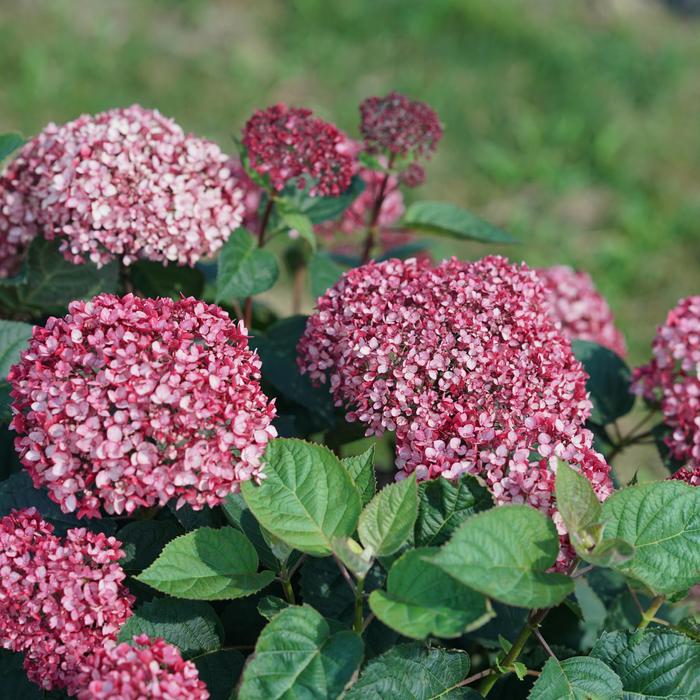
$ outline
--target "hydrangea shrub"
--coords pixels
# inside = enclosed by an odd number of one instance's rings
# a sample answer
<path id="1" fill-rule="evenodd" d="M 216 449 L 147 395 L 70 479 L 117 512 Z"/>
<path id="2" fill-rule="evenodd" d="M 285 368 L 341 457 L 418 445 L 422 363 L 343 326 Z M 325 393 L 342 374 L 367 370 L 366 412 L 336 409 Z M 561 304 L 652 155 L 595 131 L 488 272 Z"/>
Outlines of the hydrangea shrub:
<path id="1" fill-rule="evenodd" d="M 444 130 L 437 113 L 426 103 L 393 92 L 362 101 L 357 135 L 350 136 L 305 108 L 280 104 L 255 111 L 226 155 L 216 144 L 185 132 L 171 119 L 137 105 L 50 125 L 25 143 L 11 134 L 0 138 L 0 408 L 0 696 L 89 700 L 229 700 L 409 698 L 700 698 L 700 620 L 694 587 L 700 582 L 700 299 L 689 295 L 660 324 L 646 364 L 630 370 L 613 312 L 586 272 L 561 266 L 534 270 L 520 261 L 511 235 L 456 204 L 419 200 L 418 190 Z M 615 459 L 631 445 L 657 450 L 656 478 L 622 482 Z M 478 241 L 485 248 L 478 260 L 438 259 L 434 239 Z"/>

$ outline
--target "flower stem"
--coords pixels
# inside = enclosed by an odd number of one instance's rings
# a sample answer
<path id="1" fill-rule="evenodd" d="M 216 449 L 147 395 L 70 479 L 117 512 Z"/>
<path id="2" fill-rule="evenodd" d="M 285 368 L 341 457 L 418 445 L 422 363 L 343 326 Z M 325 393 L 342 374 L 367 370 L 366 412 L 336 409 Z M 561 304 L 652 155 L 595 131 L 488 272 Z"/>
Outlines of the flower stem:
<path id="1" fill-rule="evenodd" d="M 642 618 L 636 629 L 641 630 L 645 629 L 654 618 L 659 609 L 665 601 L 665 596 L 661 595 L 657 595 L 652 601 L 648 608 L 642 612 Z"/>
<path id="2" fill-rule="evenodd" d="M 390 175 L 390 171 L 393 165 L 395 155 L 393 153 L 390 157 L 385 175 L 381 183 L 379 191 L 372 210 L 368 224 L 361 261 L 363 265 L 369 261 L 372 249 L 375 244 L 376 225 L 386 196 L 386 191 Z"/>
<path id="3" fill-rule="evenodd" d="M 296 602 L 294 591 L 291 582 L 291 578 L 292 574 L 288 571 L 286 566 L 282 566 L 279 577 L 285 598 L 290 604 L 294 605 Z"/>
<path id="4" fill-rule="evenodd" d="M 361 635 L 364 627 L 364 590 L 365 578 L 358 578 L 355 589 L 354 621 L 353 629 L 357 634 Z"/>

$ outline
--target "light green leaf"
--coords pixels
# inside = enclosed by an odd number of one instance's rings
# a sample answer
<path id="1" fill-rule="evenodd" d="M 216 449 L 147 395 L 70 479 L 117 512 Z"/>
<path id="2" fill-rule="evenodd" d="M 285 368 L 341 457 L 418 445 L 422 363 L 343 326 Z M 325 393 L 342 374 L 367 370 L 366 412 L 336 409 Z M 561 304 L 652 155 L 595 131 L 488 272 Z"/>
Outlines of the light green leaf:
<path id="1" fill-rule="evenodd" d="M 277 439 L 269 443 L 263 458 L 265 478 L 259 486 L 246 481 L 242 486 L 242 493 L 250 509 L 262 526 L 294 548 L 312 555 L 326 555 L 332 552 L 333 538 L 352 535 L 356 527 L 361 507 L 360 496 L 350 476 L 337 457 L 326 447 L 294 439 Z"/>
<path id="2" fill-rule="evenodd" d="M 409 206 L 401 222 L 397 223 L 398 227 L 424 231 L 453 238 L 503 244 L 516 242 L 516 239 L 506 232 L 490 224 L 468 211 L 451 203 L 422 201 L 416 202 Z"/>
<path id="3" fill-rule="evenodd" d="M 202 601 L 192 601 L 185 605 L 180 601 L 170 598 L 163 598 L 147 602 L 140 606 L 121 628 L 118 638 L 119 642 L 131 642 L 134 636 L 145 634 L 152 638 L 161 637 L 180 650 L 184 658 L 189 658 L 217 650 L 221 647 L 223 628 L 216 614 L 210 605 Z"/>
<path id="4" fill-rule="evenodd" d="M 559 549 L 559 540 L 552 521 L 536 509 L 523 505 L 503 505 L 471 517 L 465 521 L 431 561 L 464 584 L 490 597 L 513 606 L 532 608 L 550 607 L 559 603 L 573 591 L 573 580 L 563 574 L 546 572 L 555 562 Z"/>
<path id="5" fill-rule="evenodd" d="M 459 637 L 462 633 L 478 628 L 494 616 L 487 599 L 482 595 L 463 585 L 430 562 L 430 558 L 439 550 L 432 548 L 417 548 L 406 552 L 392 566 L 388 575 L 386 591 L 374 590 L 369 597 L 370 608 L 383 623 L 405 636 L 417 639 L 424 639 L 430 635 L 446 638 Z"/>
<path id="6" fill-rule="evenodd" d="M 550 657 L 528 696 L 529 700 L 611 700 L 622 699 L 623 693 L 622 682 L 615 672 L 597 658 L 579 656 L 560 661 Z"/>
<path id="7" fill-rule="evenodd" d="M 0 320 L 0 381 L 6 381 L 8 373 L 12 365 L 16 364 L 19 360 L 21 351 L 25 349 L 32 334 L 33 326 L 29 324 L 13 321 Z"/>
<path id="8" fill-rule="evenodd" d="M 4 133 L 0 135 L 0 162 L 6 158 L 13 152 L 19 148 L 24 144 L 24 140 L 21 135 L 14 133 Z"/>
<path id="9" fill-rule="evenodd" d="M 397 551 L 410 535 L 417 517 L 417 485 L 414 473 L 410 477 L 385 487 L 373 497 L 360 516 L 358 530 L 359 537 L 364 547 L 372 549 L 376 556 L 386 556 Z"/>
<path id="10" fill-rule="evenodd" d="M 318 612 L 308 606 L 297 607 L 293 606 L 279 612 L 263 630 L 258 639 L 254 653 L 246 665 L 238 695 L 238 700 L 271 700 L 301 698 L 308 700 L 325 700 L 339 697 L 362 660 L 363 644 L 359 636 L 349 631 L 342 631 L 332 634 L 327 622 Z"/>
<path id="11" fill-rule="evenodd" d="M 345 700 L 405 700 L 416 698 L 423 700 L 476 700 L 481 697 L 475 691 L 458 685 L 469 675 L 470 663 L 468 654 L 459 650 L 448 650 L 437 647 L 427 647 L 418 643 L 411 643 L 397 646 L 370 661 L 363 670 L 358 680 L 345 695 Z"/>
<path id="12" fill-rule="evenodd" d="M 576 357 L 583 365 L 589 377 L 586 386 L 593 403 L 593 408 L 590 420 L 600 425 L 605 425 L 628 413 L 632 409 L 635 399 L 630 390 L 631 373 L 626 363 L 614 352 L 593 342 L 582 340 L 573 340 L 572 349 Z"/>
<path id="13" fill-rule="evenodd" d="M 177 598 L 193 600 L 223 600 L 245 597 L 267 586 L 274 578 L 273 571 L 258 572 L 258 557 L 254 547 L 242 533 L 230 527 L 217 530 L 205 527 L 179 537 L 167 544 L 156 561 L 135 578 L 159 591 Z"/>
<path id="14" fill-rule="evenodd" d="M 346 567 L 350 571 L 358 578 L 365 578 L 374 563 L 374 557 L 371 549 L 363 549 L 362 546 L 353 539 L 348 537 L 333 539 L 333 549 L 334 553 Z"/>
<path id="15" fill-rule="evenodd" d="M 279 200 L 277 208 L 280 217 L 289 229 L 296 231 L 301 237 L 309 243 L 311 250 L 315 252 L 317 245 L 312 223 L 309 217 L 302 212 L 285 205 L 286 204 Z"/>
<path id="16" fill-rule="evenodd" d="M 345 458 L 340 461 L 349 473 L 353 481 L 361 496 L 363 506 L 371 501 L 376 491 L 376 478 L 374 468 L 375 445 L 373 445 L 362 454 Z"/>
<path id="17" fill-rule="evenodd" d="M 443 544 L 466 518 L 478 512 L 489 509 L 493 506 L 493 500 L 487 489 L 479 484 L 475 478 L 469 475 L 463 475 L 456 481 L 440 478 L 424 481 L 419 486 L 419 507 L 417 520 L 415 526 L 415 541 L 417 546 L 435 546 Z"/>
<path id="18" fill-rule="evenodd" d="M 316 252 L 311 258 L 308 268 L 312 296 L 315 301 L 320 297 L 331 287 L 338 281 L 343 273 L 344 269 L 333 260 L 327 253 L 321 252 Z"/>
<path id="19" fill-rule="evenodd" d="M 603 634 L 591 652 L 591 656 L 600 659 L 616 672 L 622 682 L 625 700 L 662 700 L 666 698 L 676 700 L 697 700 L 700 696 L 700 645 L 683 635 L 669 630 L 648 628 L 643 633 L 621 631 Z"/>
<path id="20" fill-rule="evenodd" d="M 215 299 L 217 303 L 233 299 L 238 299 L 257 295 L 271 288 L 278 279 L 279 270 L 276 258 L 270 251 L 258 247 L 254 236 L 244 228 L 239 228 L 232 233 L 219 255 Z"/>
<path id="21" fill-rule="evenodd" d="M 625 488 L 612 495 L 603 505 L 603 546 L 609 539 L 620 538 L 632 544 L 635 549 L 633 558 L 621 563 L 610 563 L 612 567 L 624 574 L 642 582 L 655 592 L 669 595 L 682 591 L 700 582 L 700 489 L 677 481 L 663 481 L 643 484 Z"/>

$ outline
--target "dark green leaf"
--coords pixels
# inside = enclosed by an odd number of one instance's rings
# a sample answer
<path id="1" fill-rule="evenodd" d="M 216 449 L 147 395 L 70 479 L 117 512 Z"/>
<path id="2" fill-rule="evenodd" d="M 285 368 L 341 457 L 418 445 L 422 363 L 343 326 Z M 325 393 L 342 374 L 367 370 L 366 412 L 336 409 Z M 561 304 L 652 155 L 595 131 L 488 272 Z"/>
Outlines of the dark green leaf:
<path id="1" fill-rule="evenodd" d="M 242 493 L 247 504 L 261 525 L 294 548 L 313 555 L 331 554 L 333 538 L 349 536 L 355 531 L 361 507 L 360 496 L 348 473 L 335 455 L 327 447 L 294 439 L 276 439 L 268 445 L 263 458 L 266 478 L 257 486 L 247 481 L 242 486 Z"/>
<path id="2" fill-rule="evenodd" d="M 24 140 L 21 135 L 14 133 L 4 133 L 0 135 L 0 162 L 6 158 L 13 152 L 19 148 L 24 144 Z"/>
<path id="3" fill-rule="evenodd" d="M 191 658 L 209 652 L 218 650 L 221 646 L 222 629 L 220 621 L 209 604 L 201 601 L 190 601 L 184 606 L 181 601 L 169 598 L 164 598 L 145 603 L 136 609 L 120 630 L 118 640 L 129 643 L 136 635 L 145 634 L 152 638 L 161 637 L 180 650 L 184 658 Z"/>
<path id="4" fill-rule="evenodd" d="M 415 541 L 417 546 L 437 546 L 446 542 L 459 525 L 468 517 L 478 512 L 489 509 L 493 506 L 493 500 L 487 489 L 479 484 L 475 478 L 469 475 L 463 475 L 453 482 L 443 478 L 424 481 L 419 486 L 419 504 L 418 515 L 415 527 Z"/>
<path id="5" fill-rule="evenodd" d="M 222 600 L 243 597 L 262 589 L 273 580 L 274 574 L 270 571 L 258 572 L 258 557 L 254 547 L 241 532 L 230 527 L 220 529 L 202 528 L 177 538 L 168 543 L 156 561 L 135 579 L 173 597 L 194 600 Z"/>
<path id="6" fill-rule="evenodd" d="M 33 326 L 29 324 L 19 322 L 0 320 L 0 380 L 6 380 L 9 371 L 12 365 L 19 361 L 21 351 L 25 349 L 32 334 Z"/>
<path id="7" fill-rule="evenodd" d="M 681 634 L 668 630 L 647 629 L 643 632 L 620 632 L 604 633 L 591 652 L 592 657 L 600 659 L 616 672 L 622 682 L 625 699 L 634 700 L 652 699 L 695 700 L 700 696 L 700 645 Z"/>
<path id="8" fill-rule="evenodd" d="M 241 493 L 228 495 L 221 505 L 227 520 L 245 534 L 254 546 L 263 564 L 272 569 L 279 569 L 279 562 L 271 550 L 262 534 L 260 526 L 250 510 Z"/>
<path id="9" fill-rule="evenodd" d="M 622 699 L 623 693 L 622 682 L 615 672 L 599 659 L 579 656 L 560 661 L 550 657 L 528 696 L 529 700 L 611 700 Z"/>
<path id="10" fill-rule="evenodd" d="M 316 252 L 311 258 L 308 268 L 312 297 L 315 301 L 320 297 L 339 280 L 344 270 L 328 254 L 321 252 Z"/>
<path id="11" fill-rule="evenodd" d="M 119 531 L 119 536 L 125 555 L 120 564 L 126 570 L 132 572 L 139 572 L 148 567 L 160 554 L 167 543 L 176 537 L 182 534 L 182 529 L 172 521 L 148 520 L 129 523 Z"/>
<path id="12" fill-rule="evenodd" d="M 275 700 L 283 698 L 299 698 L 325 700 L 338 697 L 360 664 L 363 653 L 363 644 L 359 636 L 349 631 L 340 631 L 332 634 L 328 624 L 318 612 L 308 606 L 298 607 L 294 606 L 281 611 L 263 630 L 256 645 L 255 652 L 246 665 L 238 695 L 238 700 Z"/>
<path id="13" fill-rule="evenodd" d="M 203 273 L 197 268 L 172 265 L 165 266 L 161 263 L 145 260 L 141 260 L 129 267 L 128 272 L 133 286 L 146 297 L 170 297 L 178 300 L 181 296 L 190 297 L 201 297 L 204 287 L 205 281 Z"/>
<path id="14" fill-rule="evenodd" d="M 634 405 L 634 396 L 630 391 L 630 382 L 631 374 L 628 366 L 616 353 L 593 342 L 581 340 L 574 340 L 571 345 L 575 356 L 583 365 L 589 377 L 586 386 L 593 403 L 593 410 L 591 414 L 591 420 L 600 425 L 605 425 L 628 413 Z"/>
<path id="15" fill-rule="evenodd" d="M 584 634 L 581 640 L 581 647 L 585 649 L 590 648 L 594 643 L 603 627 L 607 615 L 607 611 L 604 603 L 591 586 L 586 577 L 578 577 L 574 579 L 575 585 L 575 596 L 583 617 L 583 619 L 580 624 Z"/>
<path id="16" fill-rule="evenodd" d="M 224 649 L 197 657 L 193 660 L 198 670 L 200 679 L 205 683 L 210 695 L 209 700 L 229 700 L 241 674 L 245 661 L 243 656 L 238 650 Z"/>
<path id="17" fill-rule="evenodd" d="M 503 505 L 470 517 L 458 528 L 450 540 L 431 561 L 464 584 L 488 596 L 510 605 L 531 608 L 550 607 L 559 603 L 573 591 L 573 581 L 565 575 L 546 572 L 555 562 L 559 549 L 559 540 L 551 519 L 532 507 L 521 505 Z"/>
<path id="18" fill-rule="evenodd" d="M 350 185 L 343 193 L 337 196 L 311 197 L 295 188 L 293 195 L 295 205 L 299 211 L 305 214 L 314 225 L 329 220 L 337 219 L 365 189 L 365 184 L 360 176 L 354 175 Z"/>
<path id="19" fill-rule="evenodd" d="M 500 244 L 513 243 L 517 240 L 506 232 L 490 224 L 468 211 L 450 203 L 442 202 L 416 202 L 409 206 L 402 220 L 397 226 L 414 230 L 421 230 L 435 234 L 466 240 L 472 240 Z"/>
<path id="20" fill-rule="evenodd" d="M 218 260 L 217 285 L 216 298 L 217 303 L 228 300 L 254 296 L 271 288 L 277 280 L 279 273 L 277 261 L 274 255 L 267 250 L 258 247 L 255 239 L 251 233 L 244 228 L 240 228 L 233 232 L 221 251 Z"/>
<path id="21" fill-rule="evenodd" d="M 0 682 L 2 690 L 1 696 L 3 700 L 41 700 L 44 696 L 42 690 L 36 685 L 29 681 L 23 667 L 23 658 L 21 654 L 16 654 L 0 648 Z"/>
<path id="22" fill-rule="evenodd" d="M 259 614 L 269 621 L 281 611 L 291 606 L 291 604 L 285 600 L 276 596 L 264 596 L 259 602 L 257 607 Z"/>

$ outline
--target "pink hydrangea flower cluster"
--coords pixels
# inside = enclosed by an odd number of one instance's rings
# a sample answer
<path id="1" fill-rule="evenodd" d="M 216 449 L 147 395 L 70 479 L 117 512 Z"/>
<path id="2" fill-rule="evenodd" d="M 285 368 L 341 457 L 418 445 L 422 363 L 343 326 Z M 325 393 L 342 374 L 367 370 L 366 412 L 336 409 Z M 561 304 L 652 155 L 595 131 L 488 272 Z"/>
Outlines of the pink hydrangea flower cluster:
<path id="1" fill-rule="evenodd" d="M 123 556 L 118 539 L 78 528 L 69 530 L 64 540 L 53 534 L 53 526 L 42 520 L 34 508 L 13 512 L 0 520 L 0 644 L 3 648 L 24 654 L 24 664 L 29 679 L 46 689 L 61 688 L 68 685 L 85 657 L 115 638 L 121 626 L 131 614 L 132 597 L 123 584 L 125 574 L 117 562 Z"/>
<path id="2" fill-rule="evenodd" d="M 316 117 L 307 109 L 289 107 L 283 104 L 277 104 L 265 110 L 256 111 L 244 126 L 242 142 L 246 150 L 251 167 L 262 176 L 267 176 L 273 189 L 280 191 L 290 182 L 302 190 L 309 184 L 311 196 L 337 196 L 347 189 L 351 181 L 353 166 L 352 157 L 342 148 L 346 138 L 335 126 Z"/>
<path id="3" fill-rule="evenodd" d="M 566 266 L 555 266 L 547 268 L 542 268 L 537 271 L 550 293 L 548 298 L 551 312 L 561 325 L 562 332 L 569 338 L 592 341 L 608 348 L 621 356 L 625 355 L 627 351 L 624 337 L 615 325 L 613 314 L 604 298 L 596 289 L 591 278 L 587 273 L 574 270 Z"/>
<path id="4" fill-rule="evenodd" d="M 681 300 L 676 307 L 669 312 L 665 324 L 659 327 L 652 345 L 653 359 L 647 364 L 633 371 L 633 391 L 651 401 L 659 404 L 666 424 L 672 431 L 665 440 L 672 457 L 688 467 L 689 473 L 695 474 L 700 467 L 700 296 L 692 296 Z"/>
<path id="5" fill-rule="evenodd" d="M 275 415 L 275 406 L 260 389 L 260 359 L 248 346 L 248 335 L 242 323 L 234 323 L 221 308 L 188 297 L 177 301 L 101 294 L 90 301 L 73 301 L 65 318 L 50 318 L 44 328 L 36 327 L 27 349 L 9 374 L 13 401 L 13 429 L 17 431 L 16 448 L 36 487 L 45 486 L 64 512 L 78 511 L 78 516 L 99 517 L 101 506 L 109 513 L 130 513 L 140 506 L 162 505 L 176 496 L 178 506 L 188 502 L 194 509 L 216 505 L 245 480 L 261 478 L 261 457 L 269 439 L 277 434 L 271 423 Z"/>
<path id="6" fill-rule="evenodd" d="M 671 479 L 683 481 L 693 486 L 700 486 L 700 465 L 693 468 L 687 467 L 680 469 L 670 476 Z"/>
<path id="7" fill-rule="evenodd" d="M 368 153 L 386 153 L 404 157 L 410 155 L 415 157 L 426 156 L 433 152 L 442 136 L 442 126 L 436 112 L 423 102 L 412 100 L 398 92 L 391 92 L 384 97 L 369 97 L 360 104 L 361 120 L 361 130 Z M 422 181 L 422 175 L 413 168 L 409 176 L 410 181 Z"/>
<path id="8" fill-rule="evenodd" d="M 600 499 L 612 492 L 608 464 L 592 449 L 592 434 L 582 426 L 592 410 L 586 391 L 586 374 L 548 311 L 546 294 L 535 272 L 499 257 L 489 257 L 471 264 L 452 259 L 433 268 L 428 261 L 392 260 L 351 270 L 317 302 L 318 310 L 309 320 L 299 347 L 299 367 L 316 383 L 328 382 L 337 405 L 349 408 L 348 420 L 365 423 L 367 435 L 379 435 L 386 430 L 395 431 L 400 478 L 414 471 L 421 480 L 442 475 L 451 479 L 464 472 L 484 477 L 498 502 L 525 502 L 550 513 L 554 512 L 553 489 L 557 458 L 578 466 L 591 482 Z"/>
<path id="9" fill-rule="evenodd" d="M 183 660 L 178 649 L 161 639 L 152 640 L 146 635 L 139 635 L 133 638 L 133 644 L 108 642 L 87 659 L 78 675 L 74 678 L 74 691 L 78 700 L 144 700 L 148 698 L 161 698 L 165 700 L 207 700 L 210 696 L 205 684 L 199 677 L 197 669 L 193 662 Z"/>
<path id="10" fill-rule="evenodd" d="M 213 143 L 187 134 L 174 122 L 155 111 L 137 105 L 93 115 L 84 115 L 62 126 L 51 124 L 22 148 L 0 178 L 0 275 L 12 274 L 27 243 L 40 233 L 49 239 L 58 238 L 63 255 L 75 264 L 89 260 L 101 266 L 119 257 L 126 266 L 140 258 L 188 266 L 218 250 L 242 221 L 242 194 L 232 173 L 228 157 Z"/>

